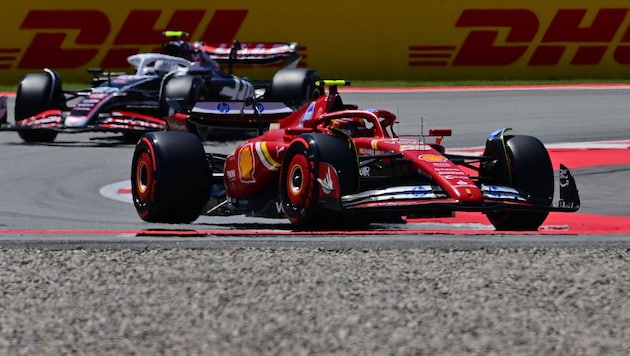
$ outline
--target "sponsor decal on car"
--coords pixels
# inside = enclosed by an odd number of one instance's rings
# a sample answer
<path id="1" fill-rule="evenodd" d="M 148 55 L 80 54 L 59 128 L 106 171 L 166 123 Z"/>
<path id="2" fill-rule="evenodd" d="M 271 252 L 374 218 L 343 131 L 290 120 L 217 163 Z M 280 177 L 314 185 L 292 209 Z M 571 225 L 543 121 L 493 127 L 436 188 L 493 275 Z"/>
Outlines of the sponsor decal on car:
<path id="1" fill-rule="evenodd" d="M 328 165 L 326 165 L 326 174 L 324 178 L 318 178 L 317 180 L 319 183 L 322 191 L 324 195 L 330 195 L 334 190 L 334 183 L 332 177 L 331 171 L 331 167 Z"/>
<path id="2" fill-rule="evenodd" d="M 313 116 L 314 110 L 316 104 L 314 100 L 309 106 L 306 111 L 302 116 L 298 125 L 298 127 L 303 127 L 303 123 L 311 120 Z"/>
<path id="3" fill-rule="evenodd" d="M 430 149 L 430 146 L 425 144 L 417 143 L 415 144 L 402 144 L 400 145 L 400 149 L 401 151 L 412 150 L 426 150 Z"/>
<path id="4" fill-rule="evenodd" d="M 444 162 L 448 160 L 443 156 L 435 154 L 423 154 L 418 156 L 419 159 L 428 162 Z"/>
<path id="5" fill-rule="evenodd" d="M 255 170 L 255 160 L 252 146 L 253 145 L 249 144 L 244 146 L 239 150 L 238 157 L 238 165 L 240 181 L 244 183 L 255 183 L 256 181 L 254 176 Z"/>
<path id="6" fill-rule="evenodd" d="M 255 146 L 255 150 L 258 157 L 267 170 L 276 171 L 281 167 L 281 163 L 278 162 L 273 156 L 269 150 L 267 146 L 268 142 L 266 141 L 262 141 L 260 142 L 256 142 Z"/>
<path id="7" fill-rule="evenodd" d="M 230 106 L 226 102 L 222 102 L 218 104 L 217 105 L 217 110 L 222 113 L 228 113 L 230 110 Z"/>

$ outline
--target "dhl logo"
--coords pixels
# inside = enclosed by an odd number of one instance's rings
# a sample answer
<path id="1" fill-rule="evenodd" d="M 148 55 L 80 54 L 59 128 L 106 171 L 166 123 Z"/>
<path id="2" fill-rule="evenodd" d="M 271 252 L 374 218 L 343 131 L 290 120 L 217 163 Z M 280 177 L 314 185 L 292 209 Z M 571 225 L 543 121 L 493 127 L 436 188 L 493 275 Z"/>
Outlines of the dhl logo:
<path id="1" fill-rule="evenodd" d="M 157 23 L 163 23 L 163 10 L 131 10 L 120 28 L 114 30 L 107 14 L 98 10 L 30 10 L 20 25 L 20 31 L 34 31 L 33 39 L 26 48 L 0 48 L 0 69 L 39 69 L 45 67 L 60 68 L 76 68 L 84 66 L 97 58 L 102 58 L 99 65 L 106 68 L 119 68 L 128 66 L 126 58 L 149 48 L 153 51 L 158 50 L 164 39 L 161 32 L 167 29 L 178 29 L 192 34 L 201 33 L 197 40 L 208 42 L 232 42 L 248 14 L 248 10 L 217 10 L 212 13 L 208 21 L 207 10 L 175 10 L 167 21 L 165 28 L 158 28 Z"/>
<path id="2" fill-rule="evenodd" d="M 507 66 L 524 59 L 528 66 L 557 66 L 566 55 L 571 65 L 598 65 L 610 49 L 615 63 L 622 65 L 630 64 L 630 28 L 622 26 L 629 12 L 628 8 L 601 8 L 594 14 L 588 14 L 587 9 L 558 9 L 548 26 L 542 25 L 534 12 L 527 9 L 467 9 L 462 11 L 454 27 L 468 30 L 467 36 L 459 47 L 451 45 L 417 45 L 409 46 L 409 66 Z M 569 46 L 577 47 L 576 51 L 566 54 Z M 618 45 L 613 43 L 617 36 L 621 36 Z"/>
<path id="3" fill-rule="evenodd" d="M 598 65 L 606 58 L 620 65 L 630 65 L 630 43 L 629 8 L 571 9 L 557 9 L 550 21 L 542 22 L 532 9 L 463 9 L 454 24 L 456 30 L 466 31 L 461 44 L 408 45 L 408 67 L 437 67 L 508 66 L 518 62 L 531 67 L 557 66 L 565 62 L 570 65 Z M 178 10 L 129 10 L 121 25 L 113 26 L 108 14 L 99 10 L 30 10 L 19 25 L 19 31 L 33 34 L 25 46 L 0 47 L 0 70 L 29 70 L 47 67 L 58 69 L 71 69 L 89 66 L 99 66 L 110 69 L 128 67 L 126 57 L 140 52 L 157 51 L 163 42 L 162 31 L 166 29 L 177 29 L 193 34 L 192 40 L 229 43 L 235 39 L 250 12 L 246 9 L 228 9 L 208 10 L 200 9 Z"/>

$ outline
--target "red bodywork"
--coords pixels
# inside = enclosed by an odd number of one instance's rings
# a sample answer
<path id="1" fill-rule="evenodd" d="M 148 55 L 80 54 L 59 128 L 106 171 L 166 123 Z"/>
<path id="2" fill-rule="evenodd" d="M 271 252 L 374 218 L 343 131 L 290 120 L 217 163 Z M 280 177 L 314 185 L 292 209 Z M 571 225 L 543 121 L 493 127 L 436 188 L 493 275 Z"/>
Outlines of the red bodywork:
<path id="1" fill-rule="evenodd" d="M 206 153 L 198 138 L 190 134 L 172 133 L 150 134 L 139 143 L 134 154 L 134 201 L 141 217 L 147 221 L 166 222 L 190 222 L 200 215 L 234 215 L 241 214 L 264 217 L 284 217 L 294 224 L 308 227 L 330 223 L 347 223 L 346 218 L 361 223 L 398 221 L 403 217 L 419 217 L 452 216 L 457 211 L 476 211 L 486 214 L 493 225 L 499 229 L 528 230 L 537 229 L 551 211 L 574 212 L 580 207 L 578 191 L 571 173 L 562 164 L 558 173 L 560 190 L 558 205 L 552 205 L 554 176 L 548 153 L 540 140 L 527 135 L 506 135 L 507 128 L 499 129 L 489 134 L 483 156 L 447 154 L 441 143 L 443 137 L 451 135 L 451 129 L 431 129 L 427 135 L 403 136 L 395 132 L 396 115 L 384 110 L 367 110 L 343 103 L 336 89 L 337 81 L 324 81 L 329 88 L 329 95 L 320 97 L 270 126 L 270 130 L 239 144 L 229 155 Z M 153 152 L 154 148 L 162 153 L 150 159 L 147 152 Z M 153 166 L 153 160 L 155 177 L 144 172 Z M 147 190 L 159 192 L 162 196 L 147 194 Z M 182 184 L 200 176 L 196 183 Z"/>
<path id="2" fill-rule="evenodd" d="M 278 177 L 288 146 L 301 134 L 312 132 L 331 132 L 332 123 L 342 121 L 362 120 L 372 124 L 370 129 L 364 128 L 351 134 L 359 156 L 401 153 L 412 162 L 409 169 L 417 169 L 427 175 L 445 190 L 446 195 L 443 199 L 444 203 L 482 204 L 483 194 L 477 186 L 461 168 L 443 156 L 444 149 L 439 143 L 443 135 L 450 135 L 450 129 L 432 130 L 428 136 L 437 136 L 436 143 L 423 143 L 419 136 L 414 139 L 399 137 L 391 130 L 396 118 L 393 113 L 383 110 L 369 111 L 356 109 L 356 107 L 343 105 L 338 94 L 334 93 L 326 97 L 322 97 L 279 122 L 278 128 L 240 144 L 227 158 L 224 173 L 226 195 L 231 198 L 246 199 L 278 183 Z M 418 198 L 407 200 L 393 200 L 388 203 L 369 203 L 354 205 L 353 208 L 369 208 L 375 204 L 382 206 L 389 204 L 399 206 L 409 204 L 417 204 Z M 319 179 L 325 180 L 329 170 L 336 182 L 334 170 L 320 169 Z M 427 195 L 435 203 L 441 199 Z M 370 172 L 360 172 L 366 175 Z"/>

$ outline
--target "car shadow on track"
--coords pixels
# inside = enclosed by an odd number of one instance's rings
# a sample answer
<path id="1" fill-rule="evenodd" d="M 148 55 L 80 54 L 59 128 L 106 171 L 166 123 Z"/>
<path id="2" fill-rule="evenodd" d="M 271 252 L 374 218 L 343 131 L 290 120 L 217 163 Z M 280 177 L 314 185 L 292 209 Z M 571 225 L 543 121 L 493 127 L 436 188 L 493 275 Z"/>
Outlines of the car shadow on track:
<path id="1" fill-rule="evenodd" d="M 207 223 L 199 224 L 199 226 L 205 226 L 210 229 L 215 229 L 223 231 L 245 232 L 258 233 L 271 233 L 275 231 L 288 232 L 298 232 L 301 234 L 306 234 L 311 233 L 315 234 L 328 233 L 340 233 L 351 232 L 355 233 L 363 231 L 368 232 L 379 231 L 398 230 L 405 229 L 404 223 L 384 223 L 362 224 L 353 225 L 351 224 L 343 224 L 315 225 L 308 227 L 297 227 L 289 222 L 267 223 L 254 222 L 252 223 L 231 223 Z"/>
<path id="2" fill-rule="evenodd" d="M 5 145 L 20 146 L 35 146 L 58 147 L 104 147 L 108 148 L 115 147 L 134 147 L 141 136 L 135 138 L 125 137 L 121 135 L 116 135 L 112 136 L 102 136 L 74 139 L 67 139 L 63 140 L 58 138 L 52 142 L 31 142 L 17 141 L 4 143 Z M 207 144 L 217 143 L 222 144 L 235 144 L 246 140 L 256 136 L 249 132 L 231 132 L 226 130 L 209 135 L 203 142 Z"/>
<path id="3" fill-rule="evenodd" d="M 98 137 L 86 139 L 66 140 L 60 140 L 58 139 L 52 142 L 25 142 L 21 141 L 9 142 L 4 143 L 4 145 L 11 146 L 24 146 L 35 147 L 39 146 L 44 147 L 86 147 L 109 148 L 115 148 L 119 147 L 128 148 L 135 146 L 135 142 L 130 142 L 121 136 L 110 136 L 106 137 Z"/>

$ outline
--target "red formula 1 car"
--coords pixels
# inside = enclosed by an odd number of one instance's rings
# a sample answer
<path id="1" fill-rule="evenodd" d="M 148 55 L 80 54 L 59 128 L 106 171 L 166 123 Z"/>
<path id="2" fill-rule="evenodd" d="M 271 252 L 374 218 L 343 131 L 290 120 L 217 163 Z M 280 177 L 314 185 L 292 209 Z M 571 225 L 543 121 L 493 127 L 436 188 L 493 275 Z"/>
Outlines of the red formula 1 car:
<path id="1" fill-rule="evenodd" d="M 224 215 L 243 214 L 254 216 L 287 218 L 294 224 L 307 228 L 319 228 L 352 222 L 400 221 L 407 217 L 436 217 L 453 216 L 455 211 L 477 211 L 486 215 L 497 230 L 536 230 L 544 221 L 550 211 L 573 212 L 579 210 L 580 202 L 575 182 L 569 170 L 561 164 L 559 175 L 559 201 L 553 205 L 555 179 L 548 151 L 538 139 L 530 136 L 508 134 L 508 129 L 501 129 L 489 134 L 482 156 L 447 154 L 442 144 L 443 137 L 450 135 L 451 129 L 433 129 L 426 135 L 404 136 L 394 133 L 395 114 L 383 110 L 360 110 L 356 106 L 343 104 L 334 84 L 327 94 L 281 121 L 278 127 L 240 144 L 228 155 L 206 153 L 200 140 L 194 135 L 175 132 L 146 133 L 136 146 L 133 158 L 131 177 L 133 201 L 140 217 L 147 222 L 183 223 L 193 221 L 201 215 Z"/>
<path id="2" fill-rule="evenodd" d="M 320 95 L 320 89 L 312 84 L 320 78 L 316 70 L 296 67 L 300 59 L 297 43 L 254 43 L 208 44 L 184 41 L 179 38 L 187 34 L 180 31 L 166 31 L 165 35 L 171 40 L 162 46 L 162 53 L 146 53 L 129 56 L 128 61 L 134 68 L 133 73 L 106 73 L 101 69 L 90 70 L 94 76 L 90 88 L 64 91 L 60 75 L 52 69 L 27 74 L 19 84 L 15 100 L 15 125 L 7 123 L 7 115 L 0 111 L 0 129 L 16 131 L 25 142 L 52 142 L 59 132 L 69 133 L 102 131 L 120 133 L 129 141 L 135 142 L 144 132 L 165 130 L 190 131 L 205 138 L 213 127 L 220 126 L 257 128 L 252 126 L 261 116 L 266 124 L 277 121 Z M 253 80 L 232 74 L 232 65 L 255 66 L 276 62 L 280 67 L 270 80 Z M 259 115 L 254 118 L 252 109 L 243 107 L 243 100 L 251 97 L 257 102 Z"/>

